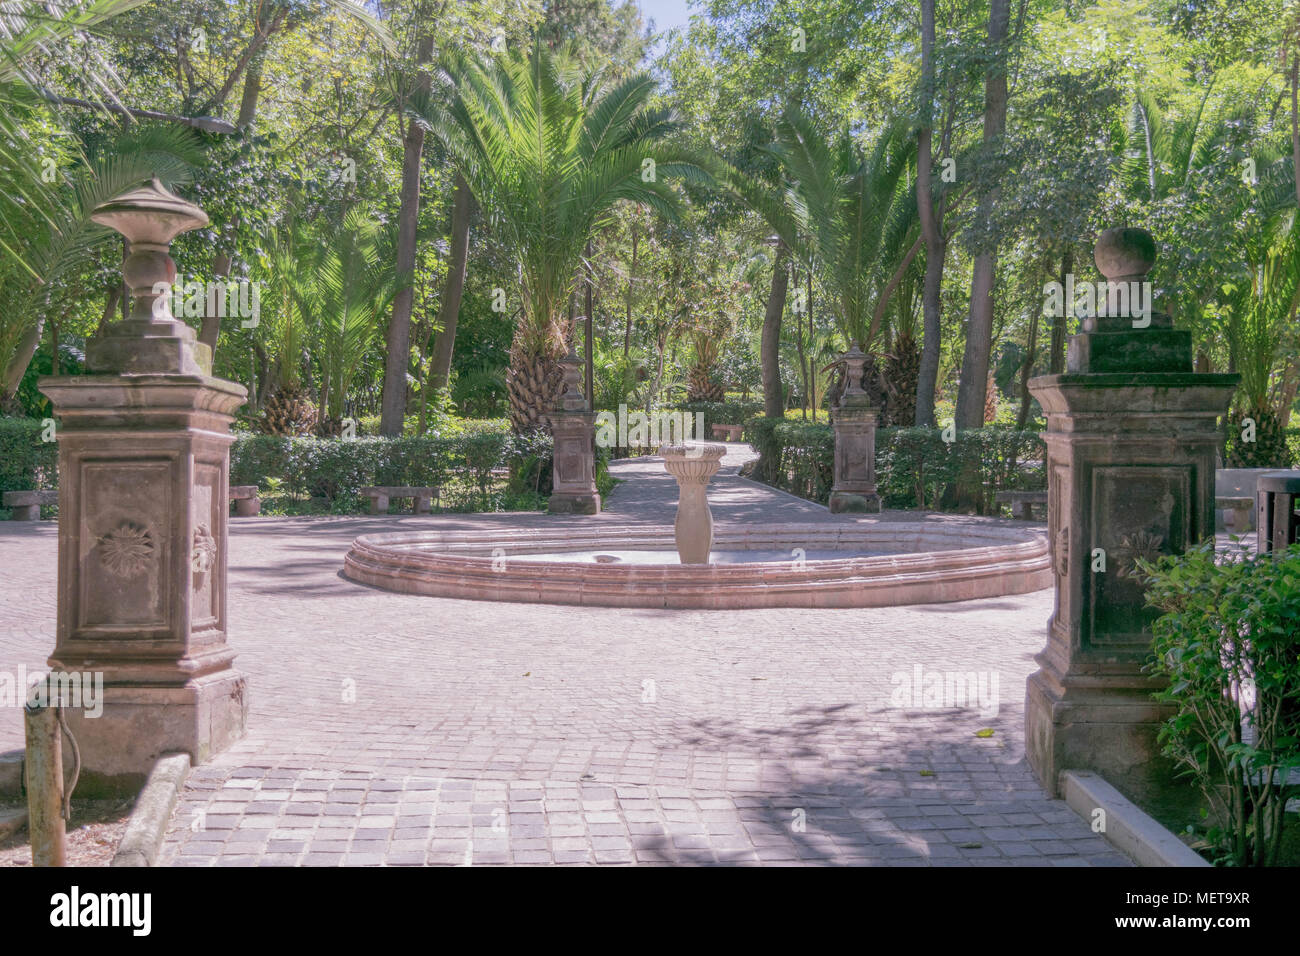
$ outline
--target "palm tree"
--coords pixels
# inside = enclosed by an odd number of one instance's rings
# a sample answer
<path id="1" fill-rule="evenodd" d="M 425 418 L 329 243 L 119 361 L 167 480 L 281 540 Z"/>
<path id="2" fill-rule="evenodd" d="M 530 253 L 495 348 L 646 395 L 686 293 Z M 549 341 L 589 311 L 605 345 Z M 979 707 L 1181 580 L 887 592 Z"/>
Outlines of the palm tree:
<path id="1" fill-rule="evenodd" d="M 309 279 L 299 286 L 299 307 L 315 333 L 316 357 L 322 372 L 322 403 L 325 413 L 319 430 L 335 434 L 341 427 L 345 399 L 368 351 L 378 340 L 382 317 L 391 303 L 399 284 L 382 230 L 359 206 L 348 212 L 339 231 L 332 234 L 328 242 L 322 235 L 316 256 L 309 262 Z"/>
<path id="2" fill-rule="evenodd" d="M 63 289 L 62 282 L 74 268 L 83 265 L 116 235 L 91 221 L 90 215 L 99 204 L 155 176 L 169 189 L 189 181 L 203 151 L 192 131 L 166 126 L 132 127 L 96 153 L 85 155 L 76 151 L 73 171 L 62 176 L 63 189 L 32 192 L 44 200 L 0 219 L 0 242 L 8 253 L 0 264 L 0 405 L 14 395 L 40 340 L 45 318 Z M 17 170 L 8 170 L 14 178 L 23 178 Z"/>
<path id="3" fill-rule="evenodd" d="M 560 383 L 558 361 L 564 355 L 570 333 L 563 313 L 576 284 L 587 239 L 611 221 L 613 206 L 622 201 L 638 202 L 674 219 L 678 202 L 667 181 L 674 176 L 704 183 L 711 181 L 699 160 L 663 142 L 675 127 L 668 111 L 649 107 L 655 81 L 643 73 L 610 85 L 600 72 L 577 76 L 564 58 L 537 42 L 527 56 L 513 51 L 488 60 L 457 59 L 448 64 L 445 76 L 454 94 L 445 106 L 427 99 L 411 107 L 441 141 L 490 219 L 495 234 L 517 263 L 521 299 L 507 382 L 512 427 L 519 433 L 545 426 Z"/>
<path id="4" fill-rule="evenodd" d="M 775 193 L 732 176 L 727 185 L 762 216 L 804 266 L 816 268 L 835 299 L 834 318 L 847 347 L 856 344 L 866 352 L 878 331 L 889 300 L 904 270 L 916 256 L 917 243 L 909 242 L 917 216 L 908 173 L 916 145 L 903 124 L 889 126 L 864 153 L 846 129 L 833 138 L 825 136 L 808 116 L 789 109 L 776 126 L 775 140 L 767 149 L 779 160 L 790 186 Z"/>
<path id="5" fill-rule="evenodd" d="M 87 58 L 84 47 L 67 43 L 71 37 L 94 29 L 140 5 L 147 0 L 94 0 L 76 3 L 5 3 L 0 9 L 0 403 L 7 404 L 16 391 L 40 339 L 45 316 L 62 290 L 61 280 L 114 234 L 89 220 L 96 205 L 155 175 L 168 187 L 186 180 L 202 154 L 192 131 L 168 127 L 132 127 L 95 155 L 85 156 L 75 136 L 49 122 L 47 95 L 37 68 L 47 69 L 50 60 L 74 67 L 92 89 L 108 91 L 111 70 L 93 53 Z"/>
<path id="6" fill-rule="evenodd" d="M 1288 467 L 1284 427 L 1278 411 L 1278 398 L 1287 398 L 1282 376 L 1276 374 L 1279 358 L 1294 354 L 1300 339 L 1296 331 L 1296 320 L 1300 305 L 1300 234 L 1294 217 L 1290 217 L 1289 227 L 1274 236 L 1266 234 L 1247 246 L 1247 259 L 1251 279 L 1229 289 L 1231 347 L 1236 357 L 1236 368 L 1241 376 L 1237 407 L 1232 417 L 1238 423 L 1248 418 L 1255 422 L 1255 442 L 1234 442 L 1229 467 Z"/>
<path id="7" fill-rule="evenodd" d="M 275 379 L 261 419 L 261 427 L 270 434 L 336 436 L 341 430 L 347 395 L 367 355 L 378 341 L 383 317 L 400 283 L 393 269 L 390 238 L 360 206 L 349 210 L 338 227 L 330 222 L 312 227 L 296 216 L 281 223 L 268 246 L 270 273 L 267 316 L 260 329 L 276 351 Z M 304 354 L 310 352 L 320 373 L 319 409 L 314 409 L 301 380 Z"/>

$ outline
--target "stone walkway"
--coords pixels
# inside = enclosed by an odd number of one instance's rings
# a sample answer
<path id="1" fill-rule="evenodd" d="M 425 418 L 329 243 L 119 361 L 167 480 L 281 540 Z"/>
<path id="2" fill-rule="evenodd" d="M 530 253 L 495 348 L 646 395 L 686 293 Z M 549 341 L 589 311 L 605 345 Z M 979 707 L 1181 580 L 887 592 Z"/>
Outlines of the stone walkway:
<path id="1" fill-rule="evenodd" d="M 534 515 L 231 519 L 229 630 L 250 685 L 249 736 L 232 750 L 193 772 L 160 861 L 172 865 L 306 864 L 791 863 L 898 865 L 1127 865 L 1061 801 L 1046 800 L 1023 760 L 1022 701 L 1050 610 L 1050 592 L 956 604 L 853 610 L 672 611 L 503 604 L 406 596 L 360 587 L 338 576 L 351 538 L 363 532 L 501 523 L 515 526 L 575 521 L 670 523 L 676 487 L 657 462 L 628 462 L 606 514 L 594 519 Z M 53 645 L 56 536 L 54 522 L 0 525 L 0 669 L 37 668 Z M 821 508 L 736 477 L 734 456 L 710 496 L 718 521 L 838 521 Z M 981 675 L 989 695 L 979 708 L 900 698 L 899 691 L 945 671 Z M 20 709 L 0 708 L 0 751 L 22 747 Z"/>

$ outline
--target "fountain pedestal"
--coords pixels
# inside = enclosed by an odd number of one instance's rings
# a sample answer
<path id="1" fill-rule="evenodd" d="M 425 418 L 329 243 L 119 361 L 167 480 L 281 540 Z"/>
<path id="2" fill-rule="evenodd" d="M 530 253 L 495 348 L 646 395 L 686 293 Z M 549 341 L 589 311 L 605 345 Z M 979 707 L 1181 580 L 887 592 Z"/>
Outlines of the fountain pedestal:
<path id="1" fill-rule="evenodd" d="M 674 528 L 679 559 L 682 564 L 708 564 L 713 540 L 713 523 L 707 500 L 706 488 L 710 480 L 719 470 L 721 458 L 726 450 L 724 445 L 712 443 L 690 443 L 665 446 L 661 450 L 666 470 L 676 478 L 679 488 L 679 502 Z"/>
<path id="2" fill-rule="evenodd" d="M 211 377 L 211 355 L 188 326 L 172 317 L 168 302 L 176 271 L 168 249 L 176 234 L 208 224 L 204 211 L 169 192 L 156 180 L 97 207 L 91 218 L 125 235 L 131 248 L 122 270 L 135 304 L 131 316 L 87 343 L 88 375 L 42 378 L 38 386 L 51 400 L 59 420 L 59 568 L 56 646 L 47 663 L 55 671 L 103 675 L 103 711 L 97 716 L 75 707 L 66 712 L 83 758 L 81 794 L 135 791 L 163 752 L 187 752 L 197 764 L 222 751 L 243 734 L 246 716 L 245 677 L 231 666 L 235 655 L 226 640 L 226 592 L 229 447 L 233 414 L 248 396 L 243 386 Z"/>

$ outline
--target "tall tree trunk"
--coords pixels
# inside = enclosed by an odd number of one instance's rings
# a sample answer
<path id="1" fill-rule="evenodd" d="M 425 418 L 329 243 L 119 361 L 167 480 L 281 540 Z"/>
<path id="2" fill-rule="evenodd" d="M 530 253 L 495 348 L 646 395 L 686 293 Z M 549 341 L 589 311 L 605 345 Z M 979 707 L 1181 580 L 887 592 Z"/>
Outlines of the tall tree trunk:
<path id="1" fill-rule="evenodd" d="M 11 360 L 4 371 L 3 388 L 0 392 L 0 403 L 7 405 L 12 401 L 38 347 L 43 334 L 45 319 L 43 313 L 24 333 L 13 353 Z"/>
<path id="2" fill-rule="evenodd" d="M 628 276 L 626 303 L 626 317 L 623 356 L 625 361 L 629 358 L 632 321 L 634 286 L 638 254 L 638 221 L 633 218 L 631 240 L 632 244 L 631 255 L 631 264 Z"/>
<path id="3" fill-rule="evenodd" d="M 407 399 L 407 377 L 410 360 L 410 329 L 414 289 L 413 275 L 416 256 L 416 238 L 420 197 L 420 181 L 424 128 L 413 120 L 407 120 L 403 146 L 402 182 L 398 219 L 398 233 L 395 260 L 396 271 L 408 279 L 394 297 L 386 338 L 386 362 L 381 412 L 380 435 L 397 438 L 402 433 Z M 422 68 L 430 61 L 433 48 L 433 35 L 427 32 L 419 38 L 416 60 L 420 75 L 416 85 L 417 92 L 427 93 L 431 88 L 431 75 Z"/>
<path id="4" fill-rule="evenodd" d="M 1020 372 L 1021 403 L 1017 416 L 1016 430 L 1024 430 L 1028 420 L 1032 397 L 1028 388 L 1028 382 L 1031 376 L 1035 356 L 1040 317 L 1039 310 L 1034 309 L 1028 341 L 1026 356 Z"/>
<path id="5" fill-rule="evenodd" d="M 59 323 L 58 319 L 52 319 L 50 323 L 51 333 L 51 348 L 52 352 L 51 359 L 51 374 L 58 377 L 61 373 L 61 366 L 59 350 Z"/>
<path id="6" fill-rule="evenodd" d="M 1293 403 L 1300 388 L 1300 360 L 1293 359 L 1288 363 L 1283 376 L 1277 412 L 1279 427 L 1284 430 L 1289 427 Z M 1300 463 L 1292 463 L 1293 467 Z"/>
<path id="7" fill-rule="evenodd" d="M 124 285 L 118 284 L 107 291 L 107 300 L 95 333 L 96 336 L 102 336 L 113 317 L 123 293 Z"/>
<path id="8" fill-rule="evenodd" d="M 964 354 L 959 384 L 955 418 L 957 428 L 980 428 L 983 424 L 991 353 L 995 279 L 997 262 L 996 237 L 991 237 L 987 248 L 977 254 L 973 266 L 970 306 Z M 1005 128 L 1008 91 L 1005 48 L 1009 25 L 1009 0 L 991 0 L 988 36 L 988 54 L 992 59 L 985 78 L 985 106 L 983 138 L 987 148 L 1001 137 Z M 989 187 L 980 199 L 978 221 L 986 222 L 991 219 L 997 190 Z"/>
<path id="9" fill-rule="evenodd" d="M 932 192 L 932 163 L 934 74 L 933 53 L 935 34 L 935 0 L 921 0 L 922 16 L 922 71 L 920 125 L 918 134 L 917 194 L 918 210 L 926 251 L 926 264 L 923 288 L 923 341 L 918 373 L 915 426 L 932 428 L 935 424 L 934 408 L 941 349 L 941 288 L 947 242 L 941 231 Z"/>
<path id="10" fill-rule="evenodd" d="M 1293 175 L 1297 202 L 1300 203 L 1300 50 L 1293 50 L 1290 74 L 1291 120 L 1291 140 L 1293 156 Z M 1300 19 L 1293 29 L 1300 30 Z"/>
<path id="11" fill-rule="evenodd" d="M 275 11 L 272 4 L 262 2 L 258 7 L 254 42 L 265 35 L 265 39 L 249 59 L 236 126 L 244 130 L 254 122 L 261 89 L 262 72 L 270 41 L 270 34 L 282 24 L 287 14 L 287 10 Z M 200 324 L 199 341 L 209 346 L 215 358 L 220 330 L 221 316 L 205 314 Z M 226 279 L 230 274 L 234 257 L 228 248 L 223 248 L 214 254 L 211 269 L 214 279 Z M 239 228 L 239 218 L 236 214 L 230 225 L 231 235 Z"/>
<path id="12" fill-rule="evenodd" d="M 808 364 L 806 360 L 803 329 L 804 325 L 804 311 L 796 312 L 796 334 L 795 338 L 799 363 L 799 367 L 802 387 L 801 388 L 800 403 L 801 419 L 807 420 L 808 387 L 809 373 Z M 799 277 L 798 270 L 795 270 L 796 302 L 798 289 Z"/>
<path id="13" fill-rule="evenodd" d="M 1064 303 L 1058 314 L 1052 317 L 1049 368 L 1049 374 L 1061 374 L 1065 367 L 1065 352 L 1067 312 L 1070 303 Z M 1067 248 L 1063 256 L 1059 280 L 1062 289 L 1066 288 L 1067 277 L 1073 268 L 1073 246 Z"/>
<path id="14" fill-rule="evenodd" d="M 256 390 L 255 403 L 251 410 L 255 412 L 261 410 L 267 399 L 272 383 L 272 371 L 273 367 L 270 357 L 263 346 L 255 340 L 253 344 L 253 350 L 257 360 L 257 377 L 258 386 Z"/>
<path id="15" fill-rule="evenodd" d="M 779 349 L 781 322 L 786 300 L 788 277 L 787 267 L 789 251 L 783 242 L 778 242 L 773 269 L 772 284 L 762 327 L 760 354 L 764 397 L 764 416 L 778 418 L 784 415 L 784 401 L 780 378 Z"/>
<path id="16" fill-rule="evenodd" d="M 589 410 L 594 408 L 594 348 L 593 341 L 594 319 L 593 284 L 591 270 L 592 247 L 589 239 L 586 245 L 587 272 L 585 283 L 584 354 L 585 374 L 585 398 Z"/>
<path id="17" fill-rule="evenodd" d="M 439 331 L 436 335 L 429 379 L 430 387 L 436 391 L 444 390 L 448 384 L 466 272 L 469 235 L 473 206 L 472 194 L 463 177 L 457 173 L 452 214 L 450 259 L 446 284 L 439 311 Z"/>
<path id="18" fill-rule="evenodd" d="M 810 371 L 809 391 L 811 414 L 813 423 L 817 423 L 817 384 L 816 379 L 817 373 L 815 359 L 810 357 L 809 365 Z M 812 338 L 814 326 L 813 321 L 814 316 L 813 303 L 813 273 L 809 268 L 806 279 L 807 287 L 806 308 L 810 338 Z"/>

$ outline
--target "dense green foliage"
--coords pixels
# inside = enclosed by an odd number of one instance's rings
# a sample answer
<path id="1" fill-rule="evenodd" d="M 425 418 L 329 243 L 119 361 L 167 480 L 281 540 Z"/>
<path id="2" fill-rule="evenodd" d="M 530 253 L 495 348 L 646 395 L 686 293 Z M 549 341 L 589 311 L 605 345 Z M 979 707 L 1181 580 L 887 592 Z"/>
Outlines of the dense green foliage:
<path id="1" fill-rule="evenodd" d="M 1276 865 L 1282 842 L 1286 801 L 1300 792 L 1300 786 L 1283 783 L 1300 768 L 1300 661 L 1295 652 L 1300 630 L 1300 544 L 1281 554 L 1224 561 L 1216 559 L 1211 541 L 1182 554 L 1140 564 L 1149 579 L 1148 602 L 1163 613 L 1154 623 L 1152 672 L 1166 683 L 1156 697 L 1175 711 L 1159 730 L 1163 749 L 1200 787 L 1209 806 L 1207 835 L 1215 860 L 1239 866 Z"/>
<path id="2" fill-rule="evenodd" d="M 518 503 L 521 495 L 532 494 L 534 507 L 549 490 L 550 440 L 545 436 L 515 436 L 506 427 L 468 431 L 447 437 L 417 436 L 398 438 L 365 437 L 353 439 L 295 438 L 240 434 L 231 448 L 230 484 L 256 484 L 265 490 L 282 487 L 294 496 L 323 498 L 337 510 L 353 511 L 361 508 L 360 489 L 367 486 L 433 486 L 441 489 L 440 506 L 462 510 L 497 510 L 510 499 Z M 525 474 L 527 478 L 502 491 L 494 492 L 494 470 Z"/>
<path id="3" fill-rule="evenodd" d="M 957 433 L 954 442 L 944 441 L 941 430 L 885 427 L 876 431 L 876 465 L 878 488 L 885 508 L 944 510 L 952 506 L 950 491 L 964 475 L 975 475 L 978 485 L 971 497 L 979 514 L 994 514 L 998 510 L 993 496 L 1000 491 L 1045 489 L 1045 445 L 1040 433 L 993 427 Z M 769 459 L 777 463 L 775 472 L 759 477 L 799 496 L 824 503 L 829 499 L 833 477 L 834 435 L 831 426 L 758 417 L 746 423 L 746 438 L 758 448 L 770 448 Z"/>
<path id="4" fill-rule="evenodd" d="M 0 493 L 15 490 L 49 490 L 57 488 L 57 442 L 42 440 L 51 431 L 41 420 L 0 418 Z"/>

